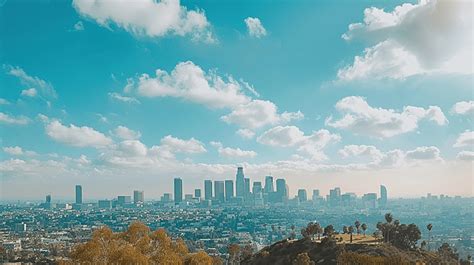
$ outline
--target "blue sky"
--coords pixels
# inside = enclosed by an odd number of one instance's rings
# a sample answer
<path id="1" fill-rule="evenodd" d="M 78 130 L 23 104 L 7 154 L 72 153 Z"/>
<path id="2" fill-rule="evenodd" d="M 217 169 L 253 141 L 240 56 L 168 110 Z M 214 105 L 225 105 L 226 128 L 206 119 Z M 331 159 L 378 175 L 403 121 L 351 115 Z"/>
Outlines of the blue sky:
<path id="1" fill-rule="evenodd" d="M 241 1 L 237 2 L 195 1 L 126 1 L 112 5 L 107 1 L 8 1 L 0 7 L 1 69 L 0 77 L 1 197 L 5 199 L 34 199 L 51 192 L 56 198 L 70 198 L 74 183 L 81 183 L 88 198 L 104 198 L 142 188 L 151 199 L 170 191 L 173 176 L 183 176 L 186 192 L 202 184 L 203 179 L 234 179 L 236 165 L 244 165 L 247 174 L 254 180 L 261 180 L 267 174 L 287 178 L 293 194 L 297 188 L 320 188 L 323 194 L 334 185 L 360 194 L 376 190 L 379 184 L 386 184 L 394 196 L 418 196 L 427 192 L 472 195 L 473 116 L 472 2 L 430 1 L 426 2 L 374 1 Z"/>

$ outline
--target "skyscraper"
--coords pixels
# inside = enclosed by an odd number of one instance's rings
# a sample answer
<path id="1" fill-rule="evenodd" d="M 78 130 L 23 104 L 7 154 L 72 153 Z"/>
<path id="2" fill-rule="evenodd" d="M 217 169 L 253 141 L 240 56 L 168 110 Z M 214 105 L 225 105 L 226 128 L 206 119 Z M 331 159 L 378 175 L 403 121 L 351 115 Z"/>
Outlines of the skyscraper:
<path id="1" fill-rule="evenodd" d="M 201 198 L 202 194 L 201 196 L 201 189 L 195 189 L 194 193 L 194 197 L 197 198 Z"/>
<path id="2" fill-rule="evenodd" d="M 46 195 L 46 203 L 49 204 L 51 203 L 51 195 Z"/>
<path id="3" fill-rule="evenodd" d="M 271 176 L 266 176 L 265 178 L 265 182 L 264 191 L 265 193 L 269 193 L 274 192 L 274 190 L 273 177 Z"/>
<path id="4" fill-rule="evenodd" d="M 75 203 L 78 204 L 82 204 L 83 201 L 82 196 L 82 186 L 80 185 L 76 185 L 75 188 Z"/>
<path id="5" fill-rule="evenodd" d="M 384 207 L 385 206 L 386 206 L 388 198 L 387 191 L 386 187 L 384 185 L 380 185 L 380 206 Z"/>
<path id="6" fill-rule="evenodd" d="M 182 179 L 180 178 L 175 178 L 174 181 L 174 199 L 175 203 L 181 203 L 183 199 L 183 192 Z"/>
<path id="7" fill-rule="evenodd" d="M 225 200 L 224 182 L 225 181 L 214 181 L 215 197 L 219 202 L 224 202 Z"/>
<path id="8" fill-rule="evenodd" d="M 250 178 L 244 178 L 244 198 L 248 199 L 250 196 Z"/>
<path id="9" fill-rule="evenodd" d="M 253 183 L 252 192 L 255 196 L 256 193 L 262 193 L 262 183 L 259 181 L 255 181 Z"/>
<path id="10" fill-rule="evenodd" d="M 276 194 L 277 192 L 276 201 L 279 202 L 285 202 L 288 197 L 288 192 L 287 188 L 286 181 L 285 179 L 277 179 L 276 182 Z"/>
<path id="11" fill-rule="evenodd" d="M 245 197 L 245 183 L 244 176 L 243 167 L 239 167 L 237 168 L 236 181 L 236 196 L 241 197 Z"/>
<path id="12" fill-rule="evenodd" d="M 306 202 L 307 200 L 307 193 L 306 189 L 299 189 L 298 192 L 298 198 L 300 202 Z"/>
<path id="13" fill-rule="evenodd" d="M 234 189 L 233 180 L 225 180 L 225 197 L 226 201 L 230 201 L 234 195 Z"/>
<path id="14" fill-rule="evenodd" d="M 133 200 L 135 204 L 142 203 L 144 202 L 144 191 L 142 191 L 134 190 L 133 196 Z"/>
<path id="15" fill-rule="evenodd" d="M 210 180 L 206 180 L 205 179 L 204 184 L 205 200 L 212 200 L 213 193 L 212 190 L 212 181 Z"/>

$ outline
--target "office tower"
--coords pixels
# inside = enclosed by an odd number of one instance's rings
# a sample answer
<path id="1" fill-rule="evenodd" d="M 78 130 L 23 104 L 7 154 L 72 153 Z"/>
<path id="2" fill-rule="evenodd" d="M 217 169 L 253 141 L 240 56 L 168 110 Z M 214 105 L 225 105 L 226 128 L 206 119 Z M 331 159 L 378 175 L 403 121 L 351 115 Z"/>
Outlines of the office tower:
<path id="1" fill-rule="evenodd" d="M 346 193 L 342 195 L 341 194 L 341 199 L 342 205 L 347 207 L 351 207 L 355 206 L 357 197 L 355 193 Z"/>
<path id="2" fill-rule="evenodd" d="M 364 206 L 368 208 L 376 208 L 377 206 L 377 194 L 375 193 L 368 193 L 363 195 L 362 200 L 364 202 Z"/>
<path id="3" fill-rule="evenodd" d="M 380 206 L 384 207 L 385 206 L 386 206 L 388 198 L 387 191 L 386 187 L 384 185 L 380 185 Z"/>
<path id="4" fill-rule="evenodd" d="M 262 187 L 262 183 L 258 181 L 254 181 L 256 182 L 253 182 L 252 192 L 255 196 L 256 193 L 262 193 L 263 189 Z"/>
<path id="5" fill-rule="evenodd" d="M 47 204 L 51 204 L 51 195 L 46 195 L 46 202 Z"/>
<path id="6" fill-rule="evenodd" d="M 82 204 L 83 201 L 82 196 L 82 186 L 80 185 L 76 185 L 75 188 L 75 203 L 78 204 Z"/>
<path id="7" fill-rule="evenodd" d="M 174 181 L 174 201 L 177 203 L 179 203 L 183 201 L 183 192 L 182 179 L 180 178 L 175 178 Z"/>
<path id="8" fill-rule="evenodd" d="M 162 197 L 161 196 L 161 201 L 164 202 L 171 202 L 172 199 L 170 198 L 172 197 L 170 193 L 164 193 Z"/>
<path id="9" fill-rule="evenodd" d="M 298 198 L 300 202 L 306 202 L 307 200 L 307 193 L 306 189 L 299 189 L 298 192 Z"/>
<path id="10" fill-rule="evenodd" d="M 112 201 L 110 200 L 99 200 L 98 203 L 98 207 L 101 209 L 111 209 L 112 207 Z"/>
<path id="11" fill-rule="evenodd" d="M 205 179 L 204 184 L 205 200 L 212 200 L 213 193 L 212 188 L 212 181 L 210 180 L 206 180 Z"/>
<path id="12" fill-rule="evenodd" d="M 244 198 L 247 198 L 247 200 L 250 196 L 250 178 L 244 178 Z"/>
<path id="13" fill-rule="evenodd" d="M 132 203 L 131 202 L 131 196 L 126 196 L 122 195 L 117 197 L 117 204 L 121 206 L 128 204 Z"/>
<path id="14" fill-rule="evenodd" d="M 135 190 L 133 194 L 133 200 L 135 204 L 142 203 L 144 202 L 144 191 L 141 191 Z"/>
<path id="15" fill-rule="evenodd" d="M 215 199 L 219 201 L 220 202 L 224 202 L 225 200 L 224 182 L 225 181 L 214 181 L 214 187 L 215 195 Z"/>
<path id="16" fill-rule="evenodd" d="M 185 194 L 184 196 L 184 200 L 189 202 L 192 201 L 193 201 L 193 195 L 191 194 Z"/>
<path id="17" fill-rule="evenodd" d="M 331 206 L 336 206 L 340 205 L 341 197 L 341 191 L 339 187 L 334 188 L 336 189 L 331 189 L 329 194 L 328 201 Z"/>
<path id="18" fill-rule="evenodd" d="M 264 191 L 265 193 L 269 193 L 274 192 L 274 190 L 273 177 L 271 176 L 266 176 L 265 178 L 265 182 Z"/>
<path id="19" fill-rule="evenodd" d="M 234 196 L 234 189 L 233 180 L 225 180 L 225 197 L 226 201 L 230 201 Z"/>
<path id="20" fill-rule="evenodd" d="M 277 179 L 276 182 L 276 202 L 285 202 L 288 197 L 288 191 L 285 179 Z"/>
<path id="21" fill-rule="evenodd" d="M 197 198 L 201 198 L 201 189 L 195 189 L 194 193 L 194 197 Z"/>
<path id="22" fill-rule="evenodd" d="M 245 197 L 245 183 L 244 176 L 243 167 L 239 167 L 237 168 L 236 181 L 236 196 L 239 197 Z"/>
<path id="23" fill-rule="evenodd" d="M 320 197 L 320 193 L 319 189 L 314 189 L 313 191 L 312 198 L 313 200 L 316 199 Z"/>

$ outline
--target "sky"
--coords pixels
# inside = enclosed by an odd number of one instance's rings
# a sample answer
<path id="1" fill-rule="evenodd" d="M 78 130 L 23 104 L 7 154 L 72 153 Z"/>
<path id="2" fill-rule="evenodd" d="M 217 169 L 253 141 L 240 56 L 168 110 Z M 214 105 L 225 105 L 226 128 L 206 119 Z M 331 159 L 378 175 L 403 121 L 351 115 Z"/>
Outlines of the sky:
<path id="1" fill-rule="evenodd" d="M 185 193 L 192 193 L 195 188 L 203 188 L 203 180 L 235 179 L 236 167 L 243 166 L 246 176 L 261 182 L 267 174 L 286 179 L 292 196 L 299 188 L 320 189 L 323 195 L 336 186 L 359 195 L 378 191 L 379 185 L 386 184 L 390 197 L 418 197 L 427 193 L 472 196 L 474 148 L 473 1 L 466 1 L 276 1 L 205 1 L 151 0 L 129 1 L 85 0 L 61 1 L 2 0 L 0 7 L 0 200 L 35 200 L 51 194 L 54 200 L 73 199 L 74 185 L 82 184 L 85 199 L 112 198 L 120 194 L 131 194 L 134 189 L 143 190 L 148 199 L 158 199 L 164 192 L 172 192 L 173 177 L 182 177 Z"/>

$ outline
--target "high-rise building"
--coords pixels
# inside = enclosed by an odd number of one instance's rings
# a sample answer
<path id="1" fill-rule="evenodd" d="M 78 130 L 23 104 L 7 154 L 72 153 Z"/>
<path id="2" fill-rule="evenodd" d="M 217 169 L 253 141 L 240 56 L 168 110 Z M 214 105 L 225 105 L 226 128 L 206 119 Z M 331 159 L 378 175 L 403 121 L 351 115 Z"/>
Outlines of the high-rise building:
<path id="1" fill-rule="evenodd" d="M 213 195 L 212 186 L 212 181 L 210 180 L 206 180 L 205 179 L 204 184 L 205 200 L 212 200 Z"/>
<path id="2" fill-rule="evenodd" d="M 306 189 L 299 189 L 298 192 L 298 200 L 301 202 L 306 202 L 307 200 L 307 193 Z"/>
<path id="3" fill-rule="evenodd" d="M 245 197 L 245 183 L 244 176 L 243 167 L 239 167 L 237 168 L 236 181 L 236 196 L 239 197 Z"/>
<path id="4" fill-rule="evenodd" d="M 258 193 L 262 193 L 263 189 L 262 187 L 262 183 L 259 181 L 254 181 L 253 183 L 252 192 L 254 195 Z"/>
<path id="5" fill-rule="evenodd" d="M 201 189 L 195 189 L 194 192 L 194 197 L 197 198 L 201 198 L 202 194 L 201 196 Z"/>
<path id="6" fill-rule="evenodd" d="M 365 207 L 370 208 L 376 208 L 377 206 L 377 194 L 375 193 L 368 193 L 363 195 L 362 200 L 364 204 Z"/>
<path id="7" fill-rule="evenodd" d="M 285 179 L 277 179 L 276 182 L 276 202 L 284 202 L 287 200 L 288 196 L 288 191 Z"/>
<path id="8" fill-rule="evenodd" d="M 128 204 L 132 203 L 131 202 L 131 196 L 122 195 L 117 197 L 117 204 L 121 206 Z"/>
<path id="9" fill-rule="evenodd" d="M 98 207 L 101 209 L 111 209 L 112 207 L 112 201 L 110 200 L 99 200 L 98 203 Z"/>
<path id="10" fill-rule="evenodd" d="M 225 197 L 226 201 L 230 201 L 234 196 L 234 189 L 233 180 L 225 180 Z"/>
<path id="11" fill-rule="evenodd" d="M 380 198 L 379 203 L 380 201 L 380 206 L 384 207 L 385 206 L 386 206 L 388 198 L 387 190 L 385 186 L 384 185 L 380 185 Z"/>
<path id="12" fill-rule="evenodd" d="M 250 196 L 250 178 L 244 178 L 244 198 L 248 199 Z"/>
<path id="13" fill-rule="evenodd" d="M 320 193 L 319 189 L 314 189 L 312 195 L 313 201 L 315 198 L 319 198 L 320 197 Z"/>
<path id="14" fill-rule="evenodd" d="M 133 196 L 133 200 L 135 204 L 142 203 L 144 202 L 144 191 L 142 191 L 134 190 Z"/>
<path id="15" fill-rule="evenodd" d="M 329 196 L 328 197 L 328 201 L 331 206 L 336 206 L 340 205 L 341 201 L 341 191 L 339 187 L 337 187 L 335 188 L 330 190 Z"/>
<path id="16" fill-rule="evenodd" d="M 273 177 L 271 176 L 266 176 L 265 178 L 265 182 L 264 191 L 265 193 L 269 193 L 274 192 L 274 190 Z"/>
<path id="17" fill-rule="evenodd" d="M 82 190 L 82 186 L 80 185 L 76 185 L 75 188 L 75 203 L 77 204 L 81 204 L 83 203 Z"/>
<path id="18" fill-rule="evenodd" d="M 183 183 L 181 178 L 174 178 L 174 201 L 177 203 L 181 203 L 183 200 Z"/>
<path id="19" fill-rule="evenodd" d="M 224 181 L 214 181 L 214 187 L 215 195 L 215 199 L 219 201 L 220 202 L 224 202 L 225 200 L 225 196 Z"/>
<path id="20" fill-rule="evenodd" d="M 46 195 L 46 202 L 47 204 L 51 204 L 51 195 Z"/>
<path id="21" fill-rule="evenodd" d="M 169 193 L 164 193 L 162 197 L 161 198 L 161 202 L 167 202 L 165 203 L 171 202 L 172 198 L 171 200 L 172 195 Z"/>

